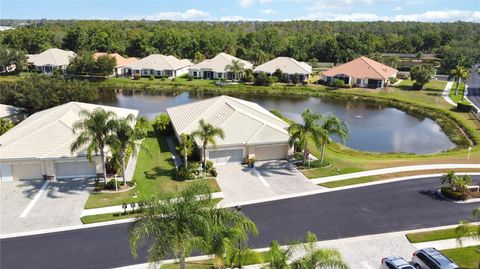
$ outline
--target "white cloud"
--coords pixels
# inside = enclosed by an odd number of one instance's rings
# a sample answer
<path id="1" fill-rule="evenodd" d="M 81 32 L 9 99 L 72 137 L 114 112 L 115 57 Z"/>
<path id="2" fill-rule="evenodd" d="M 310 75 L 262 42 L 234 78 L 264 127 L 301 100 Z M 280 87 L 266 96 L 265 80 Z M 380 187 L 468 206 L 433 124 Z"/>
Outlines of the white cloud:
<path id="1" fill-rule="evenodd" d="M 397 6 L 392 9 L 395 11 L 401 11 L 402 9 L 402 7 L 401 6 Z"/>
<path id="2" fill-rule="evenodd" d="M 265 9 L 260 12 L 263 14 L 270 15 L 277 14 L 277 12 L 275 10 L 271 9 Z"/>
<path id="3" fill-rule="evenodd" d="M 142 16 L 132 16 L 127 18 L 127 19 L 136 20 L 142 19 L 149 20 L 177 20 L 181 21 L 192 20 L 204 20 L 210 17 L 210 13 L 195 9 L 189 9 L 183 12 L 174 11 L 168 12 L 161 12 L 150 15 Z"/>
<path id="4" fill-rule="evenodd" d="M 463 21 L 480 22 L 480 11 L 452 10 L 446 10 L 444 11 L 427 11 L 422 13 L 404 14 L 400 14 L 392 16 L 382 16 L 371 13 L 358 13 L 344 14 L 329 12 L 313 12 L 297 19 L 304 20 L 315 20 L 338 21 L 409 21 L 432 22 L 450 22 L 459 20 Z"/>
<path id="5" fill-rule="evenodd" d="M 328 9 L 343 8 L 341 9 L 355 5 L 363 5 L 367 4 L 368 5 L 373 4 L 379 0 L 321 0 L 312 5 L 311 9 L 314 10 L 323 10 Z"/>
<path id="6" fill-rule="evenodd" d="M 228 16 L 223 16 L 219 19 L 222 21 L 266 21 L 265 19 L 259 18 L 251 18 L 235 15 L 226 15 Z"/>
<path id="7" fill-rule="evenodd" d="M 239 4 L 244 7 L 248 7 L 252 6 L 255 2 L 263 3 L 262 4 L 271 2 L 273 0 L 240 0 L 239 3 Z"/>

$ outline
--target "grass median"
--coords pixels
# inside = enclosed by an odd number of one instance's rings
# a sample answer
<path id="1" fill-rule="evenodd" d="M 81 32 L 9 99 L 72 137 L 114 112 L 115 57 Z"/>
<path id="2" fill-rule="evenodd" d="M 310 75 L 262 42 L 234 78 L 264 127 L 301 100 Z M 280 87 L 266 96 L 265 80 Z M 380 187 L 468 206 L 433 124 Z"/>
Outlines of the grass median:
<path id="1" fill-rule="evenodd" d="M 470 247 L 466 247 L 443 250 L 442 252 L 451 259 L 463 269 L 475 269 L 479 268 L 480 260 L 480 251 L 479 253 L 480 246 L 474 246 Z"/>

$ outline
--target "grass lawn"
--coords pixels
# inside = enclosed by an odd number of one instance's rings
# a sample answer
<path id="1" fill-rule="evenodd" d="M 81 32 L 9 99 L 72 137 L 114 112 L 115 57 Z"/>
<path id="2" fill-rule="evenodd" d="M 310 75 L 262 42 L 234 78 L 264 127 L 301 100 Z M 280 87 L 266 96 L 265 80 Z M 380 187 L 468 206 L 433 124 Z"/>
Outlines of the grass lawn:
<path id="1" fill-rule="evenodd" d="M 442 152 L 437 154 L 427 154 L 423 155 L 396 153 L 380 153 L 356 151 L 345 147 L 339 144 L 331 144 L 327 146 L 325 157 L 332 166 L 325 168 L 310 169 L 302 172 L 309 178 L 315 178 L 327 176 L 337 175 L 337 169 L 342 174 L 360 171 L 390 167 L 427 164 L 452 163 L 480 163 L 480 147 L 477 145 L 473 147 L 469 160 L 466 160 L 467 153 L 466 149 Z M 409 102 L 423 106 L 427 106 L 441 109 L 451 117 L 468 128 L 475 137 L 479 141 L 479 131 L 467 113 L 462 113 L 452 110 L 452 106 L 445 102 L 441 96 L 446 83 L 445 81 L 432 81 L 425 85 L 424 90 L 420 91 L 415 91 L 410 88 L 412 81 L 404 79 L 398 87 L 391 87 L 381 91 L 372 89 L 353 89 L 345 90 L 346 94 L 350 93 L 359 94 L 366 96 L 386 98 Z M 320 156 L 320 151 L 311 144 L 309 147 L 311 153 L 318 157 Z M 369 179 L 358 179 L 360 181 Z"/>
<path id="2" fill-rule="evenodd" d="M 479 251 L 480 247 L 478 246 L 473 246 L 471 247 L 467 247 L 459 248 L 444 250 L 442 252 L 460 266 L 461 269 L 477 269 L 480 262 L 480 253 Z"/>
<path id="3" fill-rule="evenodd" d="M 179 192 L 194 181 L 187 181 L 181 182 L 175 180 L 175 168 L 171 153 L 168 149 L 167 143 L 164 137 L 157 138 L 153 137 L 144 138 L 142 149 L 140 151 L 133 179 L 136 184 L 135 189 L 120 193 L 91 193 L 85 206 L 86 209 L 118 205 L 126 202 L 128 203 L 141 201 L 153 196 L 160 195 L 172 192 Z M 206 179 L 210 185 L 213 192 L 218 192 L 220 189 L 215 179 Z M 137 193 L 138 198 L 133 198 L 133 192 Z M 151 154 L 148 154 L 144 148 L 148 148 Z"/>
<path id="4" fill-rule="evenodd" d="M 452 86 L 451 90 L 449 94 L 450 99 L 456 103 L 460 102 L 462 98 L 463 94 L 464 96 L 465 84 L 460 82 L 457 95 L 455 95 L 455 90 L 457 86 L 457 82 L 455 82 Z"/>
<path id="5" fill-rule="evenodd" d="M 190 269 L 190 268 L 197 269 L 212 269 L 214 268 L 212 259 L 207 259 L 209 260 L 204 260 L 188 262 L 186 267 Z M 180 268 L 178 263 L 173 263 L 171 264 L 166 264 L 161 267 L 163 269 L 176 269 Z M 267 257 L 267 252 L 259 252 L 260 256 L 262 257 L 263 263 L 269 262 L 269 260 Z M 244 265 L 250 265 L 257 264 L 256 262 L 247 260 Z M 235 266 L 236 269 L 239 266 Z"/>
<path id="6" fill-rule="evenodd" d="M 455 228 L 450 228 L 448 229 L 444 229 L 431 231 L 412 233 L 406 235 L 408 239 L 411 243 L 418 243 L 432 241 L 440 240 L 451 239 L 457 238 L 457 234 L 455 230 Z"/>

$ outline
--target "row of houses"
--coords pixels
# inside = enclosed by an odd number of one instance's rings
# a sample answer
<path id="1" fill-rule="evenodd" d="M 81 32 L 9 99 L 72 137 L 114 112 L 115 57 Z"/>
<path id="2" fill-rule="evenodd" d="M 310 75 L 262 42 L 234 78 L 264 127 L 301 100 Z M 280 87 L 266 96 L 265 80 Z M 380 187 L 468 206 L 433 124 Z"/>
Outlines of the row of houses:
<path id="1" fill-rule="evenodd" d="M 291 81 L 295 75 L 300 82 L 308 81 L 312 73 L 312 66 L 289 57 L 279 57 L 255 67 L 249 62 L 225 53 L 220 53 L 212 59 L 208 59 L 196 64 L 187 59 L 179 59 L 171 55 L 153 54 L 140 59 L 131 57 L 126 58 L 118 54 L 94 53 L 96 59 L 102 55 L 110 55 L 116 59 L 117 64 L 111 75 L 120 76 L 128 76 L 159 77 L 174 78 L 187 74 L 192 77 L 202 79 L 215 79 L 240 80 L 239 74 L 230 71 L 229 67 L 236 61 L 245 69 L 252 69 L 254 74 L 264 73 L 272 77 L 277 70 L 281 70 L 283 75 L 287 81 Z M 344 84 L 356 87 L 383 88 L 388 85 L 389 79 L 396 76 L 398 70 L 363 56 L 343 64 L 332 68 L 323 72 L 323 79 L 328 83 L 340 79 Z M 29 55 L 28 61 L 34 70 L 47 74 L 52 74 L 54 69 L 65 71 L 70 61 L 76 54 L 72 52 L 53 48 L 36 55 Z"/>

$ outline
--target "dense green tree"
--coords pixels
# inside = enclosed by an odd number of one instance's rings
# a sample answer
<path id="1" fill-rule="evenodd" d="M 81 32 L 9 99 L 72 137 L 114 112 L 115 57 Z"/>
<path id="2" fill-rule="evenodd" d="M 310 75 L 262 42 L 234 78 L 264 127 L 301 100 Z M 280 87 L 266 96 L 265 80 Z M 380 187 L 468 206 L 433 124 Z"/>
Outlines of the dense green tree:
<path id="1" fill-rule="evenodd" d="M 26 55 L 24 52 L 10 48 L 4 47 L 0 47 L 0 73 L 5 72 L 12 72 L 17 73 L 21 71 L 24 67 L 26 63 L 27 59 Z M 16 67 L 13 69 L 12 66 L 13 68 L 12 64 Z M 13 70 L 11 70 L 12 67 Z"/>
<path id="2" fill-rule="evenodd" d="M 2 135 L 12 128 L 14 127 L 14 125 L 12 121 L 6 118 L 0 118 L 0 135 Z"/>
<path id="3" fill-rule="evenodd" d="M 450 71 L 450 76 L 452 76 L 455 80 L 456 81 L 455 94 L 456 95 L 458 94 L 459 84 L 463 81 L 461 80 L 466 80 L 470 75 L 469 69 L 466 68 L 460 65 L 457 65 L 455 68 Z"/>
<path id="4" fill-rule="evenodd" d="M 421 90 L 425 84 L 427 84 L 432 78 L 435 72 L 434 68 L 429 65 L 424 64 L 420 65 L 417 65 L 412 68 L 410 72 L 411 79 L 415 81 L 413 87 L 416 89 Z"/>
<path id="5" fill-rule="evenodd" d="M 88 75 L 93 76 L 96 67 L 96 63 L 92 52 L 88 51 L 81 51 L 72 59 L 71 59 L 69 64 L 67 68 L 67 74 L 84 75 Z"/>
<path id="6" fill-rule="evenodd" d="M 181 269 L 186 269 L 186 257 L 194 250 L 200 250 L 215 255 L 221 259 L 227 258 L 226 249 L 229 244 L 224 242 L 238 238 L 231 234 L 242 234 L 242 239 L 247 238 L 249 232 L 257 233 L 256 225 L 239 211 L 226 208 L 216 208 L 212 200 L 210 188 L 206 182 L 200 181 L 190 185 L 180 192 L 179 196 L 172 193 L 165 195 L 160 201 L 159 197 L 152 198 L 145 207 L 145 212 L 132 223 L 129 229 L 129 240 L 132 253 L 136 258 L 138 248 L 142 245 L 148 245 L 148 261 L 154 263 L 158 263 L 171 253 L 179 260 Z M 202 199 L 197 198 L 202 195 Z"/>
<path id="7" fill-rule="evenodd" d="M 95 63 L 94 74 L 96 75 L 107 76 L 112 74 L 115 67 L 117 65 L 116 60 L 113 56 L 107 55 L 101 55 L 96 59 Z"/>

